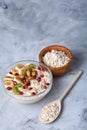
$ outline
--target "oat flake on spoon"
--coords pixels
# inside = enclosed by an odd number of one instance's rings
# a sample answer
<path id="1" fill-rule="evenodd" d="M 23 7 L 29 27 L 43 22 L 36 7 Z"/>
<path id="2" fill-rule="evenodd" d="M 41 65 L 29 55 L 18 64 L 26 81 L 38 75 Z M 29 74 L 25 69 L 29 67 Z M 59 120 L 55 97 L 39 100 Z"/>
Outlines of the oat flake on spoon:
<path id="1" fill-rule="evenodd" d="M 75 84 L 80 77 L 82 73 L 82 71 L 79 71 L 76 75 L 75 77 L 69 85 L 65 90 L 61 96 L 60 97 L 60 98 L 50 103 L 44 107 L 42 109 L 39 116 L 39 120 L 43 123 L 47 123 L 45 124 L 50 123 L 52 123 L 59 115 L 61 111 L 61 103 L 62 101 L 71 89 Z"/>

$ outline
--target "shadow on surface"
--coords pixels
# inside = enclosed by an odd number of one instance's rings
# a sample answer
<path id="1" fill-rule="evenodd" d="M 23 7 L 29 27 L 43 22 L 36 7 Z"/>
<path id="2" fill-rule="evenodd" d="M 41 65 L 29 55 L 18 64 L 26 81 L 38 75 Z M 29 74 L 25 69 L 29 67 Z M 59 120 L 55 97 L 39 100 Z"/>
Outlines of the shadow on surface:
<path id="1" fill-rule="evenodd" d="M 69 72 L 72 71 L 77 71 L 79 68 L 80 70 L 80 68 L 84 62 L 85 62 L 86 58 L 84 55 L 84 53 L 77 51 L 79 52 L 73 52 L 73 60 L 71 68 Z"/>

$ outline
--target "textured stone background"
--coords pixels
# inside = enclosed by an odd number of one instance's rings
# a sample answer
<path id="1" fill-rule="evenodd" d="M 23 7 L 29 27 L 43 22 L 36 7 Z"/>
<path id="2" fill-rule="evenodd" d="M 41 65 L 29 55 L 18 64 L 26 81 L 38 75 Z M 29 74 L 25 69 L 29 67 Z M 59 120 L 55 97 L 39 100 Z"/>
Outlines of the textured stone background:
<path id="1" fill-rule="evenodd" d="M 38 130 L 42 129 L 49 130 L 86 130 L 87 128 L 87 82 L 86 84 L 87 76 L 87 0 L 0 0 L 0 72 L 1 74 L 8 65 L 16 61 L 24 59 L 31 59 L 38 60 L 38 55 L 41 49 L 48 45 L 55 44 L 63 45 L 67 47 L 72 51 L 73 57 L 73 62 L 71 70 L 67 75 L 58 79 L 54 79 L 53 88 L 49 95 L 40 102 L 32 105 L 26 106 L 18 104 L 12 101 L 9 97 L 4 91 L 3 87 L 0 81 L 0 129 L 3 130 L 34 130 Z M 70 94 L 64 101 L 64 109 L 59 119 L 52 124 L 48 125 L 44 125 L 40 123 L 38 119 L 38 115 L 43 105 L 44 105 L 50 101 L 57 98 L 69 83 L 73 77 L 73 73 L 80 69 L 84 70 L 84 73 L 82 77 Z"/>

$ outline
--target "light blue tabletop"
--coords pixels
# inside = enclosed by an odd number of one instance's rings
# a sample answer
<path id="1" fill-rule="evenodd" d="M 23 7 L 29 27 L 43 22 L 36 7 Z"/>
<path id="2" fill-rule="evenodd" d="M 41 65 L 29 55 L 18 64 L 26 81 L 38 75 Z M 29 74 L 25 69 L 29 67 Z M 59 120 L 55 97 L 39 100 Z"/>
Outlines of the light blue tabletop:
<path id="1" fill-rule="evenodd" d="M 5 93 L 4 88 L 0 81 L 0 130 L 87 130 L 87 82 L 86 84 L 87 78 L 87 0 L 0 0 L 0 75 L 4 71 L 6 67 L 12 63 L 20 60 L 27 59 L 38 60 L 38 55 L 41 49 L 49 45 L 57 44 L 58 45 L 64 45 L 72 51 L 73 57 L 73 63 L 71 68 L 69 72 L 65 75 L 59 78 L 54 79 L 52 90 L 50 92 L 44 99 L 37 103 L 29 105 L 18 104 L 13 100 Z M 74 76 L 80 69 L 84 71 L 84 73 L 72 90 L 65 99 L 63 103 L 63 109 L 59 117 L 54 123 L 46 125 L 41 123 L 38 118 L 41 108 L 48 103 L 59 97 L 67 86 L 70 83 Z"/>

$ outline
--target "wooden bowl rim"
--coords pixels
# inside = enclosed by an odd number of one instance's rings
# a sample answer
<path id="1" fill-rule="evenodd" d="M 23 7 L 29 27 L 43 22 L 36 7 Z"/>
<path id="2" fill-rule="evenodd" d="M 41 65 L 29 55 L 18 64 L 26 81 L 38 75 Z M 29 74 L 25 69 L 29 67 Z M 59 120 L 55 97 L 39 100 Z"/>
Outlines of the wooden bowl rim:
<path id="1" fill-rule="evenodd" d="M 41 62 L 50 68 L 55 71 L 60 70 L 71 64 L 73 59 L 72 56 L 72 54 L 70 50 L 66 47 L 59 45 L 51 45 L 49 46 L 48 46 L 42 49 L 39 54 L 39 58 L 40 62 Z M 63 66 L 61 67 L 54 67 L 46 65 L 43 61 L 42 56 L 43 56 L 47 53 L 46 52 L 49 52 L 47 51 L 44 53 L 43 53 L 46 49 L 50 48 L 50 50 L 53 50 L 51 48 L 54 47 L 58 47 L 66 49 L 69 53 L 70 54 L 69 59 L 70 57 L 70 61 Z M 61 50 L 60 49 L 60 51 L 61 51 Z"/>

